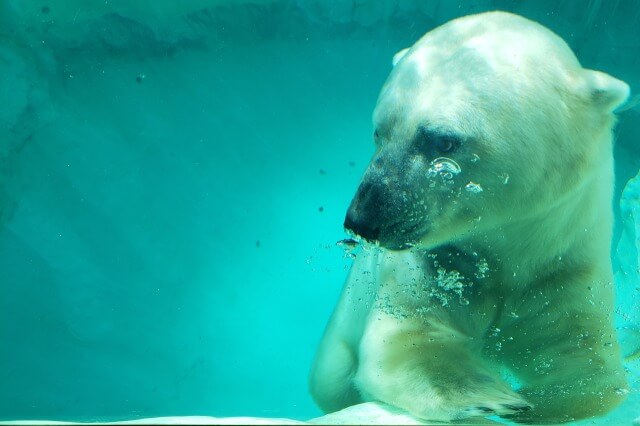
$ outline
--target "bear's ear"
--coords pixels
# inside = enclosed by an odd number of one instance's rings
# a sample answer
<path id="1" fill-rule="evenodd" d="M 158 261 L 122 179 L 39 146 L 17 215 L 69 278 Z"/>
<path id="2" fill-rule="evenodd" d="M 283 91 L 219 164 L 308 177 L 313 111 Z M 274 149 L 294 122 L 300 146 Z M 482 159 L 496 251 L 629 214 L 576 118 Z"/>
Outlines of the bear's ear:
<path id="1" fill-rule="evenodd" d="M 629 96 L 630 91 L 629 87 L 626 83 L 600 71 L 586 70 L 586 78 L 589 98 L 591 102 L 601 110 L 608 113 L 613 111 L 625 102 Z"/>
<path id="2" fill-rule="evenodd" d="M 409 49 L 410 48 L 405 48 L 398 52 L 394 55 L 392 61 L 392 65 L 394 66 L 405 56 Z"/>

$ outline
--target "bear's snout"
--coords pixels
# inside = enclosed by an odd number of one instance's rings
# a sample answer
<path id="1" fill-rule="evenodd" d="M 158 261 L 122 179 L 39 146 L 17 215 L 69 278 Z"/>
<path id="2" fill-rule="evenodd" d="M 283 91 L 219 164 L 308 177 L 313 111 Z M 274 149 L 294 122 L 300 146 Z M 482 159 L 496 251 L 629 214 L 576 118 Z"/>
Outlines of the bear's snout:
<path id="1" fill-rule="evenodd" d="M 358 221 L 354 220 L 353 216 L 348 212 L 344 222 L 344 228 L 356 234 L 369 241 L 377 241 L 380 233 L 380 227 L 375 226 L 371 226 L 365 221 Z"/>
<path id="2" fill-rule="evenodd" d="M 344 224 L 345 229 L 369 241 L 378 241 L 380 234 L 383 199 L 382 188 L 368 182 L 363 182 L 360 186 L 348 209 Z"/>

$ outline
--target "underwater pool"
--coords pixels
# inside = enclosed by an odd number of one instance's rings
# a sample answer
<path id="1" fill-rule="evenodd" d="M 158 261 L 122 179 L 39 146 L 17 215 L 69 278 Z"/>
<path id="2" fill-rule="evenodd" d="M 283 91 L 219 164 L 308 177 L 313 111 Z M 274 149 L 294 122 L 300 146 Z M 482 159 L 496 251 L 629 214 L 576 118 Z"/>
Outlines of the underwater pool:
<path id="1" fill-rule="evenodd" d="M 452 19 L 499 8 L 544 24 L 567 42 L 585 68 L 600 70 L 628 83 L 631 100 L 618 108 L 613 147 L 615 170 L 613 238 L 610 247 L 617 299 L 612 311 L 629 387 L 624 403 L 603 418 L 583 420 L 575 424 L 630 424 L 640 416 L 640 282 L 638 240 L 640 233 L 640 110 L 637 93 L 640 83 L 640 6 L 635 0 L 518 2 L 514 0 L 435 1 L 298 0 L 268 1 L 187 0 L 86 2 L 82 1 L 0 0 L 0 365 L 0 420 L 112 421 L 167 416 L 257 417 L 308 420 L 323 414 L 308 390 L 309 373 L 319 344 L 354 259 L 337 242 L 350 237 L 343 229 L 346 212 L 374 153 L 372 114 L 396 53 L 416 42 L 424 33 Z"/>

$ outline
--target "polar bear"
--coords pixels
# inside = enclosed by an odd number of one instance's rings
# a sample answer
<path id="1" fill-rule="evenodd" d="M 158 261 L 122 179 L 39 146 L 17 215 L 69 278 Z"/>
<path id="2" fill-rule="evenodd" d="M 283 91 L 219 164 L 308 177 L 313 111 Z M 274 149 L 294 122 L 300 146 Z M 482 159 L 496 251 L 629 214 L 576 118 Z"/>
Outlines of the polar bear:
<path id="1" fill-rule="evenodd" d="M 333 411 L 364 401 L 382 401 L 425 419 L 447 421 L 476 416 L 496 415 L 522 422 L 561 422 L 604 414 L 624 400 L 627 386 L 613 324 L 613 280 L 610 259 L 613 173 L 612 144 L 613 111 L 629 97 L 627 84 L 601 72 L 584 69 L 564 41 L 543 26 L 507 12 L 491 12 L 459 18 L 440 26 L 394 57 L 394 67 L 381 91 L 373 115 L 375 152 L 347 212 L 344 228 L 378 246 L 364 249 L 356 258 L 342 294 L 322 340 L 310 375 L 310 391 L 324 411 Z"/>

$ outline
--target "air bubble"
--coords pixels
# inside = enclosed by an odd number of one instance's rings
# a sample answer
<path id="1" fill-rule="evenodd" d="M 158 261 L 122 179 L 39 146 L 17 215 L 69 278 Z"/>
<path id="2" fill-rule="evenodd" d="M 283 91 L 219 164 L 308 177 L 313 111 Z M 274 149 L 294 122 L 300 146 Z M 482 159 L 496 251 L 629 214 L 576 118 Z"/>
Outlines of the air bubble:
<path id="1" fill-rule="evenodd" d="M 434 159 L 428 171 L 428 175 L 431 176 L 441 175 L 444 179 L 450 179 L 457 175 L 461 172 L 460 166 L 453 160 L 449 158 L 443 157 L 438 158 Z"/>
<path id="2" fill-rule="evenodd" d="M 483 258 L 481 258 L 476 264 L 477 270 L 475 274 L 475 277 L 479 279 L 485 278 L 487 273 L 489 270 L 488 262 Z"/>
<path id="3" fill-rule="evenodd" d="M 475 193 L 479 193 L 483 191 L 483 189 L 480 185 L 473 182 L 469 182 L 465 187 L 465 188 L 468 192 Z"/>
<path id="4" fill-rule="evenodd" d="M 344 252 L 344 258 L 355 259 L 356 257 L 356 252 L 361 242 L 357 240 L 359 239 L 348 238 L 336 242 L 336 245 L 342 248 Z"/>

